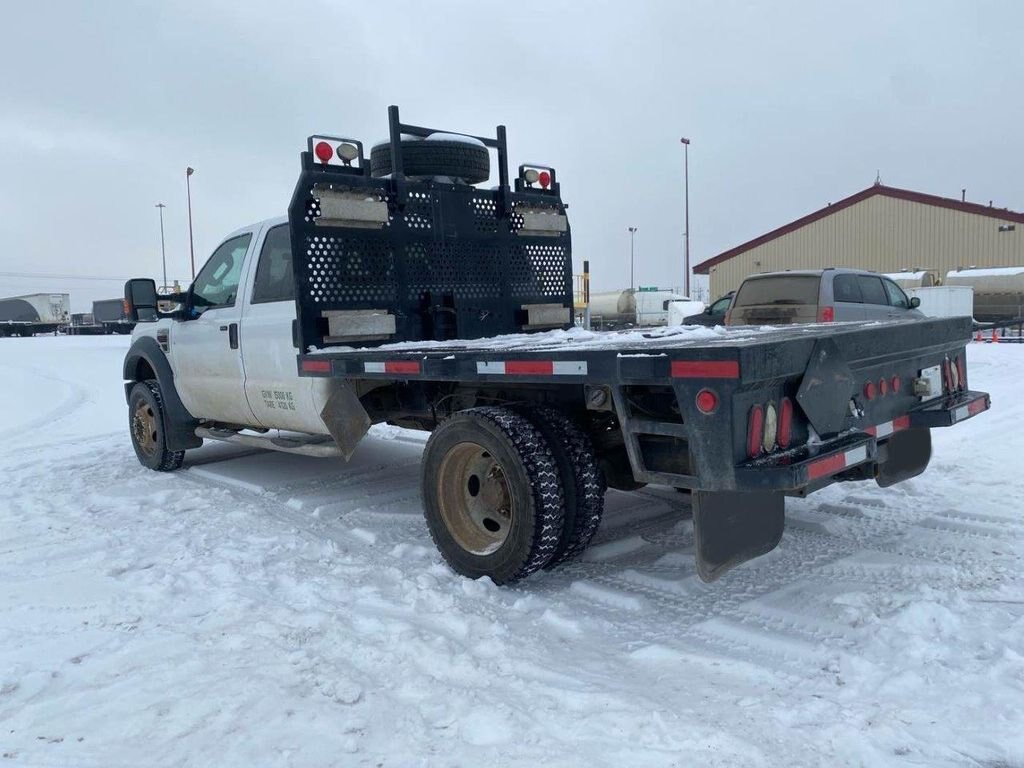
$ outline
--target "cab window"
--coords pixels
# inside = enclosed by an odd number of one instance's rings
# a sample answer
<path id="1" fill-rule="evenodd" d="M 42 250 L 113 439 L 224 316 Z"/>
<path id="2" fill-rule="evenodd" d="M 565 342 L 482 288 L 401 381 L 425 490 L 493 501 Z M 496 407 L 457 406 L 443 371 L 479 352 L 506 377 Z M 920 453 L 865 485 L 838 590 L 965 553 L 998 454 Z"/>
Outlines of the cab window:
<path id="1" fill-rule="evenodd" d="M 861 275 L 857 276 L 864 304 L 888 305 L 889 301 L 880 278 L 875 276 Z"/>
<path id="2" fill-rule="evenodd" d="M 265 238 L 258 262 L 251 304 L 294 300 L 294 281 L 289 230 L 287 225 L 280 225 L 269 230 Z"/>
<path id="3" fill-rule="evenodd" d="M 250 232 L 225 242 L 217 248 L 197 276 L 193 284 L 191 306 L 197 314 L 210 308 L 233 306 L 236 300 L 244 258 L 252 236 Z"/>
<path id="4" fill-rule="evenodd" d="M 891 305 L 898 308 L 909 309 L 909 301 L 906 295 L 899 286 L 892 281 L 883 278 L 883 283 Z"/>
<path id="5" fill-rule="evenodd" d="M 710 308 L 712 314 L 722 314 L 728 309 L 732 299 L 731 295 L 726 297 L 721 298 L 712 304 Z"/>

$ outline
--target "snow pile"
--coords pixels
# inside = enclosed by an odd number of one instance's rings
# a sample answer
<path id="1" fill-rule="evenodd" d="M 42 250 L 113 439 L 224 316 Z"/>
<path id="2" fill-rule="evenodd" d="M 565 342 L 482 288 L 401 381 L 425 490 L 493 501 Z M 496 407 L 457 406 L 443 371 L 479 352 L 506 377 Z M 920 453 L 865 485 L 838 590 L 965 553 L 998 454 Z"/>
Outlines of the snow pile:
<path id="1" fill-rule="evenodd" d="M 994 411 L 936 434 L 932 468 L 922 477 L 885 491 L 870 483 L 843 484 L 789 504 L 782 546 L 708 586 L 695 578 L 687 498 L 665 488 L 608 496 L 609 512 L 594 545 L 581 560 L 508 589 L 456 577 L 439 561 L 419 509 L 418 475 L 423 436 L 395 428 L 376 429 L 348 464 L 213 445 L 189 453 L 183 472 L 162 476 L 139 467 L 128 440 L 120 365 L 126 338 L 37 338 L 0 343 L 0 376 L 9 407 L 0 412 L 0 466 L 5 486 L 0 508 L 0 748 L 4 765 L 505 766 L 1004 766 L 1024 764 L 1024 476 L 1016 468 L 1024 449 L 1019 382 L 1024 374 L 1024 349 L 1010 345 L 970 346 L 971 386 L 992 391 Z"/>

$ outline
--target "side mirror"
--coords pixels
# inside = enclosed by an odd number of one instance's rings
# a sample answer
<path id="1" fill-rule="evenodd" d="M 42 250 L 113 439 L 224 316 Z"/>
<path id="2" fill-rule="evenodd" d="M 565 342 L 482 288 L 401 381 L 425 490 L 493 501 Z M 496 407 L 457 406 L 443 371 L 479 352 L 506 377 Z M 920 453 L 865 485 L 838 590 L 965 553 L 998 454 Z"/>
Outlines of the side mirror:
<path id="1" fill-rule="evenodd" d="M 708 315 L 712 315 L 713 313 L 712 308 L 713 307 L 709 306 L 704 310 L 704 314 Z"/>
<path id="2" fill-rule="evenodd" d="M 125 301 L 127 305 L 127 315 L 133 322 L 146 322 L 158 320 L 157 303 L 158 299 L 154 279 L 136 278 L 125 282 Z"/>
<path id="3" fill-rule="evenodd" d="M 919 307 L 921 303 L 920 298 L 916 296 L 910 297 L 909 305 L 911 309 L 915 309 Z"/>

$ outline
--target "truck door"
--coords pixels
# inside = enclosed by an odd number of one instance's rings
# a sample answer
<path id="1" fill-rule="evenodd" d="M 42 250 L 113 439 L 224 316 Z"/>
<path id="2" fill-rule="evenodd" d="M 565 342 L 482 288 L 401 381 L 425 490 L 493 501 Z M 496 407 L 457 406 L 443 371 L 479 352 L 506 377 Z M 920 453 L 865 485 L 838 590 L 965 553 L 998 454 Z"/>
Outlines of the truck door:
<path id="1" fill-rule="evenodd" d="M 284 223 L 265 229 L 254 274 L 246 279 L 253 285 L 246 293 L 241 326 L 246 398 L 260 426 L 310 433 L 327 433 L 319 412 L 326 400 L 329 380 L 298 377 L 293 326 L 296 316 L 294 281 L 289 229 Z"/>
<path id="2" fill-rule="evenodd" d="M 239 325 L 241 314 L 240 286 L 247 253 L 256 233 L 251 231 L 234 235 L 219 246 L 196 277 L 191 289 L 187 309 L 189 318 L 173 323 L 170 335 L 169 357 L 174 371 L 176 388 L 183 403 L 194 417 L 241 425 L 252 425 L 257 422 L 243 393 L 244 375 L 239 340 Z"/>

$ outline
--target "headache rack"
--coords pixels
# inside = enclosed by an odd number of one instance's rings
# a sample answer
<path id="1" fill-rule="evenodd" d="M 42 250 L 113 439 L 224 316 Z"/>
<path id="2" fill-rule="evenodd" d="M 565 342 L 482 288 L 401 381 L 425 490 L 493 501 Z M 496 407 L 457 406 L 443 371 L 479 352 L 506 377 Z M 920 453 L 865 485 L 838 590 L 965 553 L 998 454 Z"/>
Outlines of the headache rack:
<path id="1" fill-rule="evenodd" d="M 311 137 L 301 159 L 301 172 L 288 212 L 297 298 L 297 345 L 302 352 L 336 345 L 370 347 L 390 342 L 465 339 L 570 327 L 573 323 L 571 237 L 554 170 L 544 169 L 546 188 L 531 186 L 538 166 L 520 166 L 514 189 L 510 187 L 504 126 L 498 126 L 495 138 L 471 136 L 401 123 L 397 107 L 389 107 L 391 174 L 374 176 L 361 141 L 325 136 Z M 499 186 L 487 189 L 442 176 L 406 177 L 402 144 L 439 133 L 497 151 Z"/>

